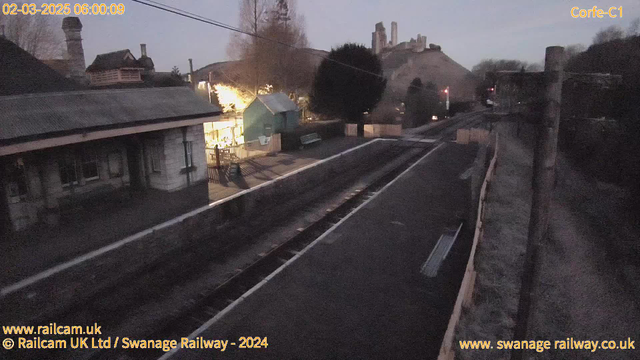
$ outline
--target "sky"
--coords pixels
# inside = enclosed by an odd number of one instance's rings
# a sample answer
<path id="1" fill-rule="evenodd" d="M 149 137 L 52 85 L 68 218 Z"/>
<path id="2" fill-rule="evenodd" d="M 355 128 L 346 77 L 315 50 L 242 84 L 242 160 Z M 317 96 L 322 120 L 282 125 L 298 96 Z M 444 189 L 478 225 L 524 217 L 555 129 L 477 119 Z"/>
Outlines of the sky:
<path id="1" fill-rule="evenodd" d="M 564 46 L 577 43 L 589 45 L 598 30 L 614 24 L 626 29 L 634 18 L 640 17 L 640 0 L 579 0 L 539 0 L 533 1 L 515 0 L 454 0 L 444 1 L 422 0 L 298 0 L 298 13 L 304 15 L 307 34 L 311 47 L 327 50 L 347 42 L 356 42 L 370 47 L 375 23 L 383 21 L 390 39 L 391 20 L 398 22 L 398 41 L 408 41 L 419 33 L 428 37 L 426 42 L 441 45 L 443 52 L 468 69 L 485 58 L 510 59 L 542 63 L 546 47 L 556 45 Z M 213 62 L 229 60 L 226 50 L 231 31 L 163 12 L 128 0 L 111 0 L 124 3 L 126 7 L 125 15 L 107 15 L 79 16 L 84 26 L 82 35 L 87 67 L 97 54 L 129 48 L 136 57 L 140 57 L 140 43 L 146 43 L 148 55 L 154 60 L 156 71 L 169 71 L 176 65 L 183 74 L 189 71 L 188 59 L 192 57 L 195 70 Z M 234 26 L 238 25 L 239 0 L 157 0 L 169 5 Z M 623 8 L 622 18 L 572 18 L 571 7 L 590 8 L 595 5 L 606 10 L 613 6 Z"/>

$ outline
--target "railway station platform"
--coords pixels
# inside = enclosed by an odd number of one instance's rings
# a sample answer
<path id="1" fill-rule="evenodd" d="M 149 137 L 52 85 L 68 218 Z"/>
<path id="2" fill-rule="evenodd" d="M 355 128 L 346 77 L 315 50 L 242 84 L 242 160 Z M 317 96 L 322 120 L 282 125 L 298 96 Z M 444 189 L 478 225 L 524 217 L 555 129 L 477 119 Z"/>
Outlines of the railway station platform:
<path id="1" fill-rule="evenodd" d="M 358 359 L 378 358 L 423 359 L 436 358 L 462 278 L 470 241 L 468 233 L 463 229 L 435 278 L 425 277 L 420 271 L 442 234 L 448 229 L 459 226 L 471 207 L 469 180 L 462 175 L 472 166 L 478 146 L 444 143 L 350 214 L 306 248 L 277 274 L 246 293 L 242 298 L 223 311 L 223 315 L 192 333 L 192 339 L 229 340 L 226 351 L 184 349 L 166 354 L 164 358 L 179 359 L 223 358 L 256 359 Z M 243 337 L 267 338 L 267 348 L 239 349 Z"/>

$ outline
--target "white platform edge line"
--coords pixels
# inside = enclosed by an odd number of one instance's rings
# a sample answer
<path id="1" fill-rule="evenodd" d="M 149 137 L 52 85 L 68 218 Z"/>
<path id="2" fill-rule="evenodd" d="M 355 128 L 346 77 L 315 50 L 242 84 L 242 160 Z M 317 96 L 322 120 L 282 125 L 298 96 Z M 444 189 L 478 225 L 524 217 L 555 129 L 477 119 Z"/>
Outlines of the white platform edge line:
<path id="1" fill-rule="evenodd" d="M 435 151 L 445 144 L 441 143 L 422 157 L 399 175 L 364 202 L 353 210 L 338 222 L 326 231 L 285 263 L 264 279 L 246 292 L 239 298 L 233 302 L 189 335 L 187 338 L 193 340 L 217 322 L 217 321 L 256 291 L 313 247 L 358 211 L 365 206 L 399 179 Z M 176 347 L 163 355 L 157 360 L 167 360 L 177 353 L 182 348 Z"/>
<path id="2" fill-rule="evenodd" d="M 201 207 L 137 233 L 118 241 L 75 258 L 55 266 L 0 289 L 0 298 L 33 284 L 81 263 L 116 249 L 129 243 L 137 240 L 153 232 L 183 221 L 202 212 L 243 195 L 259 189 L 308 169 L 332 160 L 353 151 L 380 141 L 398 141 L 397 139 L 377 138 L 357 146 L 325 159 L 319 160 L 313 163 L 276 178 L 239 192 Z"/>

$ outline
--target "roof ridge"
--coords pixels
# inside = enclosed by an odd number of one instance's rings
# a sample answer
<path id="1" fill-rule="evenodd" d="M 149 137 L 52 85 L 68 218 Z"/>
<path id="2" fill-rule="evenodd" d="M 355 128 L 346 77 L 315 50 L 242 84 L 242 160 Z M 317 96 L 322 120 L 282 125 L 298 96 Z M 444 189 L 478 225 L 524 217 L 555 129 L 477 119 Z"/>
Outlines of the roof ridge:
<path id="1" fill-rule="evenodd" d="M 124 51 L 131 53 L 130 49 L 120 49 L 122 50 L 110 51 L 112 52 L 102 53 L 95 56 L 98 56 L 109 55 L 121 52 L 126 52 Z M 133 53 L 132 54 L 133 56 Z"/>
<path id="2" fill-rule="evenodd" d="M 161 87 L 139 88 L 113 89 L 86 90 L 72 91 L 49 92 L 35 93 L 31 93 L 14 95 L 4 96 L 0 96 L 0 101 L 9 100 L 17 98 L 31 98 L 55 96 L 69 96 L 73 95 L 96 94 L 109 93 L 132 92 L 141 92 L 146 91 L 150 92 L 155 91 L 159 92 L 172 90 L 176 88 L 185 89 L 189 90 L 189 88 L 184 86 L 171 86 L 169 87 Z"/>

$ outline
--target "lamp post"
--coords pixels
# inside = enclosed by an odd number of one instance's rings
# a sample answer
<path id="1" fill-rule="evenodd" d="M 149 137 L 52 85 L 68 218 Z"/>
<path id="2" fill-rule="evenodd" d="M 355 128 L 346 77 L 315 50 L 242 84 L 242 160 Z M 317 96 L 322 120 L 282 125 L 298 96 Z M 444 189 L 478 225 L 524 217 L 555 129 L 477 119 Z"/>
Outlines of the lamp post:
<path id="1" fill-rule="evenodd" d="M 449 98 L 449 87 L 448 85 L 444 91 L 446 95 L 446 110 L 449 111 L 449 107 L 450 103 Z"/>

